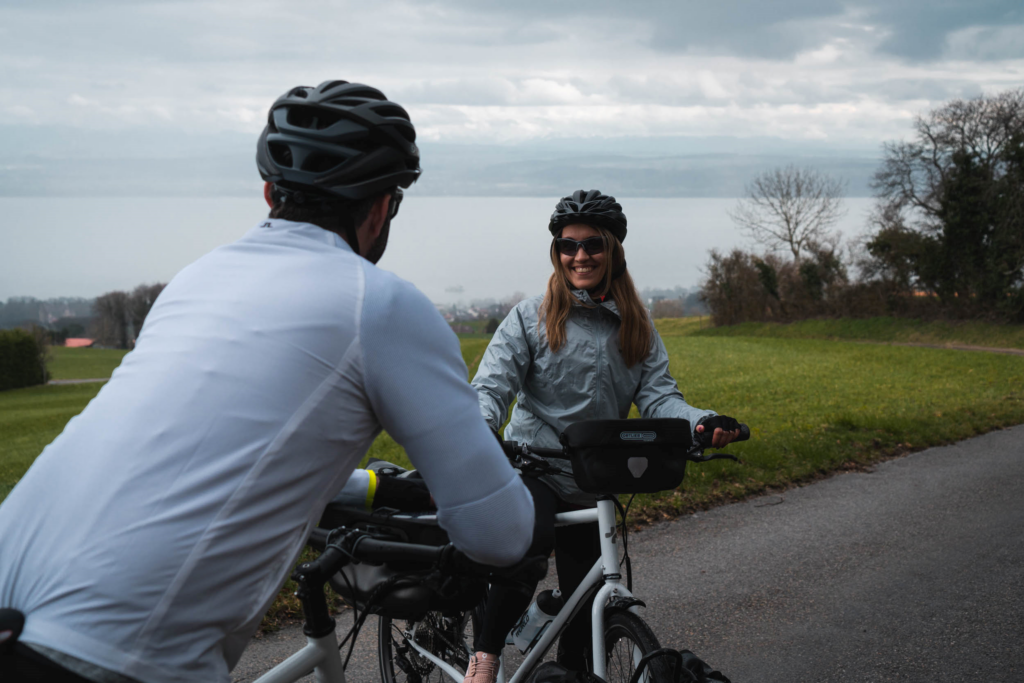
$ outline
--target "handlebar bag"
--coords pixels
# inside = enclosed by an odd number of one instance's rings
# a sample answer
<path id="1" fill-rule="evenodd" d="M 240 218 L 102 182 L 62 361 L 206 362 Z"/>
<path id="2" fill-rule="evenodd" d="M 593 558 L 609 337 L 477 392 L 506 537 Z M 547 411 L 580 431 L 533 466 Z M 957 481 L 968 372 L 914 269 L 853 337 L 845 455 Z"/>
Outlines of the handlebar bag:
<path id="1" fill-rule="evenodd" d="M 690 423 L 684 419 L 661 418 L 656 419 L 602 420 L 585 421 L 572 424 L 560 435 L 560 440 L 570 457 L 576 483 L 583 492 L 606 494 L 631 493 L 650 493 L 674 489 L 679 486 L 684 478 L 687 452 L 692 446 Z"/>
<path id="2" fill-rule="evenodd" d="M 346 602 L 370 613 L 397 619 L 419 620 L 430 610 L 452 614 L 472 609 L 485 595 L 486 585 L 482 580 L 469 577 L 452 577 L 445 583 L 443 593 L 438 591 L 431 581 L 423 584 L 424 573 L 421 565 L 413 567 L 391 562 L 381 565 L 349 564 L 329 579 L 330 587 Z M 327 506 L 319 524 L 321 528 L 343 527 L 373 531 L 376 535 L 389 536 L 397 541 L 429 545 L 446 545 L 450 540 L 437 523 L 435 514 L 405 513 L 383 507 L 373 511 L 333 503 Z M 389 585 L 377 594 L 377 589 L 390 581 Z"/>

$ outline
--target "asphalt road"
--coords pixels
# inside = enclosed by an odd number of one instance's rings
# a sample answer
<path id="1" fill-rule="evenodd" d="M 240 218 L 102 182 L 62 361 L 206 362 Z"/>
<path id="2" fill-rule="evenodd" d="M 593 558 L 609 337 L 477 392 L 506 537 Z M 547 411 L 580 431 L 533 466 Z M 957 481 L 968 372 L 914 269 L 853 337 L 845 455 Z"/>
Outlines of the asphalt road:
<path id="1" fill-rule="evenodd" d="M 650 605 L 642 612 L 664 646 L 690 649 L 737 682 L 904 681 L 983 681 L 1024 682 L 1024 425 L 882 463 L 869 472 L 844 474 L 807 486 L 658 525 L 631 536 L 635 593 Z M 250 681 L 303 644 L 299 628 L 254 640 L 234 673 L 236 681 Z M 367 627 L 349 669 L 350 681 L 379 681 L 374 658 L 376 627 Z M 339 633 L 348 629 L 348 617 L 339 625 Z"/>

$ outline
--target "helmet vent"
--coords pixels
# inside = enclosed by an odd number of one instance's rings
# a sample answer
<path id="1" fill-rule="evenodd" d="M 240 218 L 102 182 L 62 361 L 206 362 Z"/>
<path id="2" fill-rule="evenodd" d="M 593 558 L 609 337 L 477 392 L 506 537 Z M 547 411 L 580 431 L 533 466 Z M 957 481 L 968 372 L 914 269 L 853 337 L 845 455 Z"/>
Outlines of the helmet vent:
<path id="1" fill-rule="evenodd" d="M 320 153 L 311 153 L 304 161 L 302 165 L 302 170 L 315 173 L 323 173 L 341 164 L 345 160 L 337 156 Z"/>
<path id="2" fill-rule="evenodd" d="M 283 167 L 291 168 L 293 164 L 293 155 L 288 145 L 280 142 L 270 142 L 268 145 L 271 157 L 276 164 Z"/>
<path id="3" fill-rule="evenodd" d="M 405 110 L 397 106 L 381 106 L 373 108 L 375 113 L 382 117 L 396 117 L 408 120 L 408 115 Z"/>
<path id="4" fill-rule="evenodd" d="M 350 97 L 343 97 L 345 98 L 332 99 L 330 102 L 331 105 L 355 108 L 366 104 L 366 98 Z"/>
<path id="5" fill-rule="evenodd" d="M 328 128 L 336 123 L 343 118 L 340 114 L 321 109 L 315 109 L 307 107 L 291 107 L 287 113 L 287 120 L 290 125 L 304 129 L 321 130 Z"/>

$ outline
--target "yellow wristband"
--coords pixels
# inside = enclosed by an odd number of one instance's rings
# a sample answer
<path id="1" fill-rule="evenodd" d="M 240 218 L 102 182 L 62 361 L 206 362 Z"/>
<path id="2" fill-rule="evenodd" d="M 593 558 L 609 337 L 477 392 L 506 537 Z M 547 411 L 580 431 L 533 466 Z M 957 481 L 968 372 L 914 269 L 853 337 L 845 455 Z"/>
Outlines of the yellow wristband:
<path id="1" fill-rule="evenodd" d="M 366 507 L 368 510 L 372 510 L 372 505 L 375 495 L 377 484 L 377 474 L 372 470 L 367 470 L 369 477 L 366 499 Z"/>

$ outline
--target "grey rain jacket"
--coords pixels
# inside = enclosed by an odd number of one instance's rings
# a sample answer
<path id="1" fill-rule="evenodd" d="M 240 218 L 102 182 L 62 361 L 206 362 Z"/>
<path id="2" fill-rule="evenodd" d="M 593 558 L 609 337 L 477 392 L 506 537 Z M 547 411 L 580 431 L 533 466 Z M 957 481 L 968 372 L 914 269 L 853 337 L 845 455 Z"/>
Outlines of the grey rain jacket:
<path id="1" fill-rule="evenodd" d="M 695 428 L 700 419 L 717 414 L 688 405 L 669 372 L 669 358 L 663 342 L 655 330 L 649 355 L 640 363 L 628 368 L 619 350 L 618 337 L 621 320 L 614 300 L 595 304 L 586 291 L 576 290 L 573 295 L 594 308 L 575 303 L 566 324 L 566 343 L 557 353 L 550 350 L 544 330 L 538 328 L 538 312 L 544 297 L 538 296 L 518 303 L 499 326 L 484 354 L 472 385 L 477 390 L 481 413 L 495 431 L 504 423 L 513 400 L 517 400 L 503 438 L 546 448 L 559 448 L 559 434 L 571 423 L 597 419 L 626 419 L 634 402 L 643 418 L 685 418 Z M 546 475 L 541 478 L 567 502 L 592 505 L 595 496 L 580 491 L 572 477 L 569 461 L 549 460 L 568 475 Z"/>

